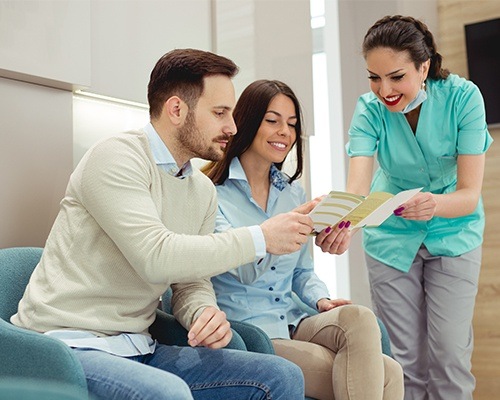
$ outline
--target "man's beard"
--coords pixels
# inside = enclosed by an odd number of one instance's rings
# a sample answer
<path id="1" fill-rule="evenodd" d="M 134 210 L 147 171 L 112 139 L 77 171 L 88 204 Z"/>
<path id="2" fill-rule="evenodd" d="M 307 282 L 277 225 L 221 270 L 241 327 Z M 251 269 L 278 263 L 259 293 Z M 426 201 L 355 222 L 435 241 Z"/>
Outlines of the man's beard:
<path id="1" fill-rule="evenodd" d="M 206 139 L 196 125 L 195 114 L 191 109 L 186 117 L 185 124 L 178 131 L 178 140 L 184 151 L 190 152 L 196 157 L 209 161 L 220 161 L 223 157 L 223 153 L 213 148 L 213 140 L 208 147 L 206 144 Z"/>

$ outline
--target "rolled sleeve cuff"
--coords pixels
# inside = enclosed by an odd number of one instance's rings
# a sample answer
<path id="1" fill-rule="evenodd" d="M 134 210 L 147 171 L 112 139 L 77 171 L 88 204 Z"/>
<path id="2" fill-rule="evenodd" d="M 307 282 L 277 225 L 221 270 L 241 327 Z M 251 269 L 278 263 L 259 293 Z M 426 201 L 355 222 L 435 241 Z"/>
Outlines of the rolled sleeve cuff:
<path id="1" fill-rule="evenodd" d="M 253 226 L 248 227 L 252 236 L 255 248 L 256 260 L 263 258 L 266 254 L 266 245 L 264 236 L 261 227 L 257 225 Z"/>

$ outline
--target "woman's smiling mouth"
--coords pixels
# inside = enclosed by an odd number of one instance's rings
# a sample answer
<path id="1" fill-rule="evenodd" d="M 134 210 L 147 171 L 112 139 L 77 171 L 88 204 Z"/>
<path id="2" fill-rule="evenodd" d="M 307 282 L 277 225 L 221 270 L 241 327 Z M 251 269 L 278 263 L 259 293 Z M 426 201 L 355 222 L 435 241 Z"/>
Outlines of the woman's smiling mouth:
<path id="1" fill-rule="evenodd" d="M 383 97 L 384 102 L 389 106 L 393 106 L 399 103 L 400 99 L 404 96 L 401 94 L 400 95 L 388 97 Z"/>

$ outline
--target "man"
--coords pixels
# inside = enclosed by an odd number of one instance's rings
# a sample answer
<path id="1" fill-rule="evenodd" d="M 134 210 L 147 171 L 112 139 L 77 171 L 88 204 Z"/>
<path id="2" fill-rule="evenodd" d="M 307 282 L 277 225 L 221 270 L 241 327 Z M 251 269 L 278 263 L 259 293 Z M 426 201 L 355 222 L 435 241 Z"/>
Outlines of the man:
<path id="1" fill-rule="evenodd" d="M 207 177 L 191 167 L 190 159 L 196 157 L 212 160 L 220 159 L 229 138 L 237 132 L 231 113 L 235 103 L 234 88 L 231 79 L 238 69 L 232 61 L 208 52 L 186 49 L 172 51 L 163 56 L 152 71 L 148 91 L 151 121 L 143 131 L 131 132 L 102 141 L 89 150 L 71 176 L 61 208 L 48 238 L 40 264 L 36 268 L 12 322 L 16 325 L 51 335 L 64 341 L 76 351 L 86 374 L 89 392 L 98 399 L 247 399 L 303 399 L 303 378 L 298 367 L 278 357 L 234 350 L 221 349 L 231 340 L 231 331 L 223 313 L 217 309 L 209 278 L 242 264 L 256 261 L 266 253 L 285 254 L 298 250 L 312 230 L 312 222 L 309 217 L 298 212 L 279 215 L 258 226 L 237 229 L 221 234 L 213 234 L 217 205 L 215 189 Z M 188 336 L 191 347 L 179 347 L 157 344 L 150 337 L 148 329 L 154 320 L 159 297 L 171 284 L 174 291 L 173 305 L 176 316 L 189 330 Z"/>

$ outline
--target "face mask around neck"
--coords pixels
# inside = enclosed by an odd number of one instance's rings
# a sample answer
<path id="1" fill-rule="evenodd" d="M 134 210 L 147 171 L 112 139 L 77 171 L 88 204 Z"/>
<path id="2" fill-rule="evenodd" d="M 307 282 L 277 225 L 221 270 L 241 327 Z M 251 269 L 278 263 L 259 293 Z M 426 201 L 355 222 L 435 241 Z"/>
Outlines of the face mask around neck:
<path id="1" fill-rule="evenodd" d="M 406 106 L 404 108 L 401 112 L 405 114 L 415 109 L 423 103 L 427 98 L 427 94 L 425 90 L 424 91 L 425 86 L 423 84 L 423 88 L 421 88 L 417 94 L 417 96 Z"/>

